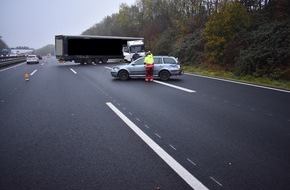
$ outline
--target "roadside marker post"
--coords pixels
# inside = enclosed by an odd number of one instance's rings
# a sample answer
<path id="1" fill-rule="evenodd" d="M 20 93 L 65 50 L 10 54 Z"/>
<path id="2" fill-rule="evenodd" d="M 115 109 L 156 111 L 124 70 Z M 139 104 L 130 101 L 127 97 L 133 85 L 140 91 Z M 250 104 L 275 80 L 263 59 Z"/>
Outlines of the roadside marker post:
<path id="1" fill-rule="evenodd" d="M 25 80 L 28 81 L 29 81 L 29 77 L 30 77 L 28 73 L 26 73 L 25 76 Z"/>

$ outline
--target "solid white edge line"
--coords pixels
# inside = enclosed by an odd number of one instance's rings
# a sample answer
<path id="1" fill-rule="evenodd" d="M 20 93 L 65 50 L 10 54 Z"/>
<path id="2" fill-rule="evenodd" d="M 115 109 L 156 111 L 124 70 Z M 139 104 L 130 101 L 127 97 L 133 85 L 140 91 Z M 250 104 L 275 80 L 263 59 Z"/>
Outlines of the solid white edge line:
<path id="1" fill-rule="evenodd" d="M 30 75 L 31 76 L 33 76 L 37 71 L 37 69 L 33 71 Z"/>
<path id="2" fill-rule="evenodd" d="M 0 72 L 1 72 L 15 68 L 22 65 L 26 64 L 26 62 L 25 62 L 18 64 L 14 66 L 9 67 L 4 69 L 1 69 Z"/>
<path id="3" fill-rule="evenodd" d="M 165 151 L 156 143 L 140 129 L 130 120 L 120 111 L 110 102 L 107 102 L 106 104 L 133 130 L 150 148 L 168 164 L 180 177 L 194 189 L 197 190 L 208 190 L 208 188 L 206 187 L 197 179 L 191 174 L 181 165 Z"/>
<path id="4" fill-rule="evenodd" d="M 188 89 L 174 85 L 168 83 L 160 82 L 162 81 L 153 80 L 153 82 L 167 86 L 181 90 L 187 92 L 191 93 L 195 93 L 196 91 Z"/>
<path id="5" fill-rule="evenodd" d="M 220 81 L 233 83 L 249 86 L 260 88 L 271 90 L 277 91 L 281 92 L 290 93 L 290 91 L 286 90 L 278 89 L 279 88 L 274 88 L 263 86 L 251 84 L 243 82 L 234 81 L 230 80 L 217 78 L 213 77 L 206 76 L 195 74 L 188 73 L 184 73 L 184 74 L 198 77 L 210 79 L 214 80 L 218 80 Z"/>
<path id="6" fill-rule="evenodd" d="M 76 70 L 75 72 L 72 68 L 69 69 L 75 74 L 77 74 Z"/>

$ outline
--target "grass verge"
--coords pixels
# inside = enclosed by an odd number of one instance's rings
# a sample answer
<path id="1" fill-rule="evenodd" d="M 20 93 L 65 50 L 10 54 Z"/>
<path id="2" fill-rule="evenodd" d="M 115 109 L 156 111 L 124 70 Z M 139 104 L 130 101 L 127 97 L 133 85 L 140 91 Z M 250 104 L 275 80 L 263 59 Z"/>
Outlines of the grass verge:
<path id="1" fill-rule="evenodd" d="M 233 72 L 222 70 L 224 69 L 219 68 L 215 68 L 215 67 L 210 69 L 206 67 L 202 66 L 189 66 L 183 65 L 182 68 L 184 72 L 202 75 L 213 77 L 230 80 L 241 82 L 258 85 L 264 86 L 281 89 L 290 91 L 290 81 L 280 80 L 276 80 L 270 79 L 266 77 L 256 77 L 248 75 L 249 76 L 236 76 Z"/>

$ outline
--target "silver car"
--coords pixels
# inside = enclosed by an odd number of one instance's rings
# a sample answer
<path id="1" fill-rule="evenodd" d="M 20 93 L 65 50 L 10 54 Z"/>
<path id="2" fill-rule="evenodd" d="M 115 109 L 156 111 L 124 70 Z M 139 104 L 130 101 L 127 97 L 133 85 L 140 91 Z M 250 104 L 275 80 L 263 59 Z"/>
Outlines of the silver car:
<path id="1" fill-rule="evenodd" d="M 169 56 L 153 56 L 154 60 L 154 70 L 153 74 L 155 78 L 159 78 L 164 81 L 168 80 L 171 76 L 175 76 L 180 75 L 183 73 L 181 69 L 180 65 L 178 61 L 175 57 Z M 142 77 L 142 78 L 146 76 L 146 74 L 144 62 L 144 57 L 142 57 L 126 65 L 114 66 L 111 70 L 111 75 L 114 77 L 119 78 L 122 80 L 126 80 L 130 78 L 131 77 Z"/>
<path id="2" fill-rule="evenodd" d="M 26 62 L 27 64 L 34 63 L 38 64 L 39 62 L 39 58 L 35 55 L 28 55 L 26 59 Z"/>

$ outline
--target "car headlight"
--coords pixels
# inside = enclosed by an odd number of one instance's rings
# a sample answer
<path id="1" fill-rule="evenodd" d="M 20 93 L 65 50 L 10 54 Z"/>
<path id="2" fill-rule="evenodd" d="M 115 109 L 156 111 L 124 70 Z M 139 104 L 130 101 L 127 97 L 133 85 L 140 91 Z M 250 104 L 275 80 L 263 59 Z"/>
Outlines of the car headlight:
<path id="1" fill-rule="evenodd" d="M 174 65 L 169 65 L 174 68 L 180 69 L 180 65 L 176 65 L 178 64 Z"/>
<path id="2" fill-rule="evenodd" d="M 119 69 L 119 67 L 113 67 L 111 70 L 111 72 L 117 72 Z"/>

